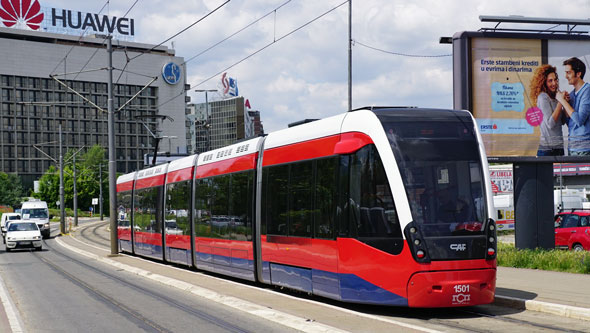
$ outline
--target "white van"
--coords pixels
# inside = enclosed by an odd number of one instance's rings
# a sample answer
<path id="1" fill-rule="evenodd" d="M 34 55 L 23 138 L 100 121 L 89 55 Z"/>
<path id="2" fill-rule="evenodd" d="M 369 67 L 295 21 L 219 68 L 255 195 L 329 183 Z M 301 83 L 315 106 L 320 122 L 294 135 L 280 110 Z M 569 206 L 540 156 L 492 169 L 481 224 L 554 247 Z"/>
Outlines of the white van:
<path id="1" fill-rule="evenodd" d="M 43 201 L 33 199 L 29 201 L 22 204 L 21 211 L 21 216 L 22 220 L 30 220 L 35 222 L 38 226 L 43 238 L 49 238 L 50 234 L 50 226 L 49 221 L 50 217 L 49 215 L 47 203 Z"/>

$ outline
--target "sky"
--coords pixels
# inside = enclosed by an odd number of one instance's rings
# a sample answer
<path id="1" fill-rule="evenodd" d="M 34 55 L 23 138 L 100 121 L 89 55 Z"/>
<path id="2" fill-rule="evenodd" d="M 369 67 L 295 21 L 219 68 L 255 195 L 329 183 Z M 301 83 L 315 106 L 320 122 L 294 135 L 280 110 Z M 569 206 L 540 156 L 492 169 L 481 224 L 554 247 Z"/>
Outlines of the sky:
<path id="1" fill-rule="evenodd" d="M 121 17 L 131 8 L 127 17 L 135 20 L 135 42 L 158 45 L 222 5 L 219 9 L 164 45 L 175 49 L 176 55 L 188 60 L 186 82 L 192 86 L 189 94 L 195 103 L 205 102 L 204 93 L 194 93 L 194 89 L 216 89 L 221 83 L 221 72 L 238 80 L 239 94 L 248 99 L 253 110 L 259 110 L 266 133 L 287 127 L 288 123 L 308 118 L 325 118 L 348 110 L 348 4 L 341 0 L 231 0 L 224 5 L 225 0 L 136 0 L 117 0 L 112 0 L 101 13 Z M 451 44 L 439 44 L 439 38 L 463 31 L 476 31 L 483 27 L 493 27 L 495 23 L 479 21 L 479 15 L 538 17 L 568 19 L 588 19 L 590 12 L 590 0 L 572 0 L 562 3 L 552 0 L 468 0 L 421 0 L 353 0 L 352 7 L 352 108 L 367 106 L 407 106 L 452 108 L 452 70 Z M 93 13 L 98 13 L 107 1 L 39 0 L 41 6 Z M 207 49 L 255 21 L 258 21 L 231 38 L 203 53 Z M 209 93 L 209 100 L 221 99 L 217 93 Z M 503 23 L 499 28 L 512 26 Z M 406 54 L 411 56 L 394 55 L 390 53 Z M 579 27 L 587 31 L 590 27 Z"/>

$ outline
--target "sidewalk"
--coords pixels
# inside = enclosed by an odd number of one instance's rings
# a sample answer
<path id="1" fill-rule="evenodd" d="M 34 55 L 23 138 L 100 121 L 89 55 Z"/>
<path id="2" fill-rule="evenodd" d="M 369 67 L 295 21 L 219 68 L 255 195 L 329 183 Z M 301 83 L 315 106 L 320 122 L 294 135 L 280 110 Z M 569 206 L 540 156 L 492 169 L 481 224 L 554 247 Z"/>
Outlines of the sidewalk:
<path id="1" fill-rule="evenodd" d="M 590 321 L 590 275 L 504 267 L 497 267 L 496 298 L 494 305 L 536 311 L 578 319 Z M 148 272 L 148 274 L 157 274 L 189 283 L 194 283 L 194 273 L 189 277 L 180 270 L 157 264 L 131 256 L 110 257 L 110 260 L 129 265 Z M 106 258 L 108 253 L 98 248 L 81 243 L 73 237 L 57 237 L 68 245 L 93 254 L 100 257 Z M 199 285 L 206 288 L 218 289 L 201 279 Z"/>
<path id="2" fill-rule="evenodd" d="M 505 267 L 497 267 L 496 298 L 495 304 L 499 305 L 543 312 L 577 319 L 590 320 L 590 275 L 537 270 Z"/>

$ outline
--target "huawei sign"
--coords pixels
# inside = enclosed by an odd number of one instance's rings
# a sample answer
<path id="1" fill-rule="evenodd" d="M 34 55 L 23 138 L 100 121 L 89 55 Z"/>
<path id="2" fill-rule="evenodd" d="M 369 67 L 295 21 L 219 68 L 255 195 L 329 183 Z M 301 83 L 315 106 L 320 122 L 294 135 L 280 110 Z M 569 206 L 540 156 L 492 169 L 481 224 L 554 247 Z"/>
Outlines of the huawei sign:
<path id="1" fill-rule="evenodd" d="M 41 11 L 41 7 L 38 0 L 0 0 L 0 18 L 6 27 L 10 27 L 23 28 L 27 27 L 33 30 L 38 30 L 42 21 L 43 21 L 44 15 Z"/>

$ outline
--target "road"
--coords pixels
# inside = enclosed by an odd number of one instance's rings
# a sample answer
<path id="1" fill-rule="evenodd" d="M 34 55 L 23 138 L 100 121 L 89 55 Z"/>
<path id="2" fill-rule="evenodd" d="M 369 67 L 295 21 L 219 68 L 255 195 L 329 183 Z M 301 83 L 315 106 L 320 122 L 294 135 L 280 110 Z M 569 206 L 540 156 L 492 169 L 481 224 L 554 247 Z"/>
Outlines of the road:
<path id="1" fill-rule="evenodd" d="M 298 330 L 314 332 L 346 331 L 351 332 L 527 332 L 590 332 L 589 322 L 535 312 L 490 305 L 456 309 L 412 309 L 345 304 L 324 299 L 224 278 L 208 273 L 182 269 L 128 256 L 114 258 L 121 266 L 115 267 L 73 252 L 57 243 L 68 240 L 72 243 L 83 242 L 89 246 L 83 250 L 94 249 L 105 257 L 109 250 L 107 223 L 90 223 L 82 226 L 71 236 L 45 240 L 43 252 L 24 251 L 7 253 L 0 251 L 0 275 L 20 317 L 24 332 L 66 331 L 171 332 L 204 331 L 209 332 L 286 332 Z M 205 290 L 203 294 L 174 288 L 175 280 L 180 284 L 189 283 Z M 128 265 L 150 271 L 144 278 L 124 266 Z M 311 326 L 296 326 L 277 318 L 288 318 L 292 321 L 298 320 Z M 151 276 L 164 276 L 166 284 Z"/>
<path id="2" fill-rule="evenodd" d="M 49 331 L 70 332 L 182 332 L 191 331 L 214 332 L 284 332 L 289 330 L 282 326 L 256 317 L 252 318 L 203 299 L 186 294 L 175 288 L 170 288 L 86 258 L 66 250 L 57 245 L 54 239 L 49 239 L 44 242 L 44 251 L 21 250 L 8 253 L 2 251 L 0 255 L 1 277 L 20 316 L 24 332 L 45 332 Z"/>

